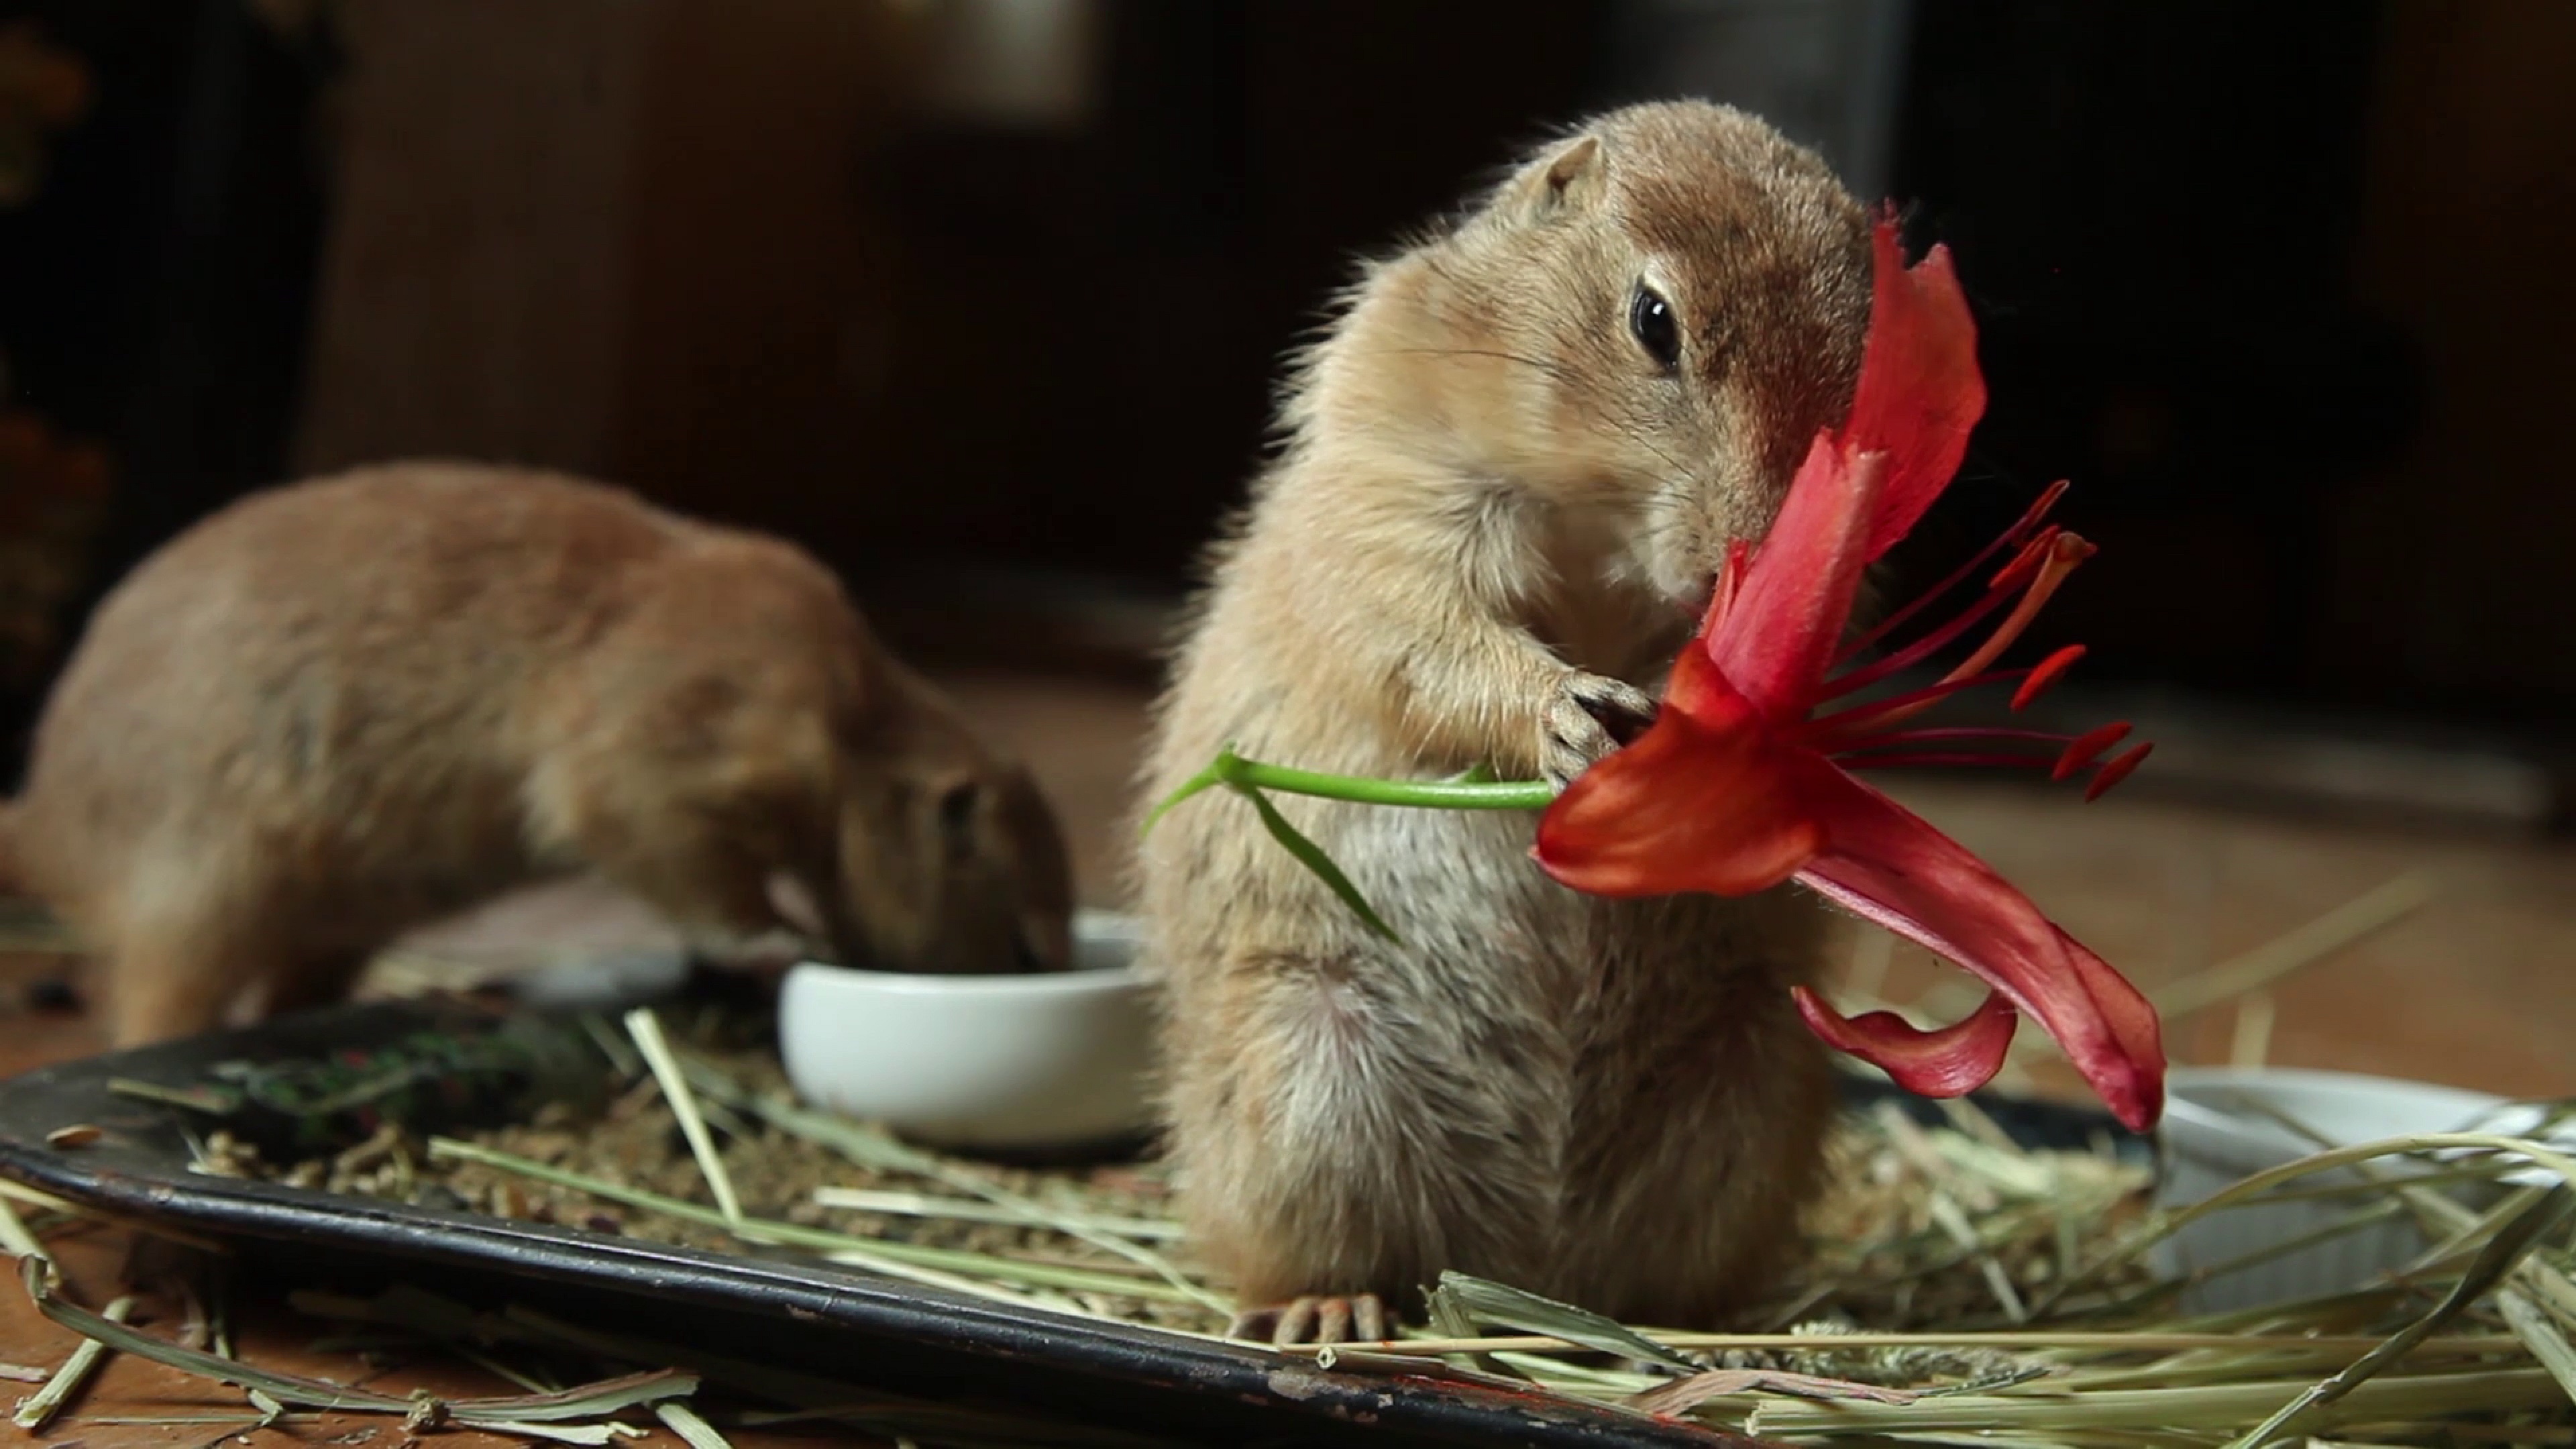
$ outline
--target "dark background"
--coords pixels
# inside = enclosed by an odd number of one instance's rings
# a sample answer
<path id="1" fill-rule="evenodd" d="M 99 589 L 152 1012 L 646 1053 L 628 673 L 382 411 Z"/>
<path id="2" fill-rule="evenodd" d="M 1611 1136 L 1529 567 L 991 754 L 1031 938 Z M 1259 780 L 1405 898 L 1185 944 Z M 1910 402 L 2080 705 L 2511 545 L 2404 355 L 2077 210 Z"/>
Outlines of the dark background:
<path id="1" fill-rule="evenodd" d="M 0 217 L 0 338 L 11 408 L 106 453 L 113 489 L 69 542 L 77 577 L 42 605 L 56 632 L 0 669 L 0 766 L 11 765 L 51 667 L 96 593 L 171 532 L 248 487 L 362 460 L 427 453 L 516 459 L 616 478 L 677 507 L 786 532 L 845 569 L 874 609 L 1031 577 L 1167 598 L 1258 458 L 1276 361 L 1359 251 L 1385 246 L 1549 125 L 1624 99 L 1691 90 L 1752 105 L 1827 151 L 1858 189 L 1899 199 L 1916 240 L 1950 243 L 1979 313 L 1994 404 L 1965 478 L 1902 562 L 1919 568 L 2002 523 L 2051 478 L 2077 481 L 2063 516 L 2108 546 L 2049 622 L 2094 646 L 2091 674 L 2288 707 L 2535 731 L 2576 707 L 2576 621 L 2562 603 L 2576 530 L 2558 421 L 2575 395 L 2576 7 L 2505 3 L 1696 3 L 1692 0 L 1039 4 L 1074 25 L 1066 86 L 1007 88 L 964 0 L 58 0 L 0 5 L 88 72 L 86 113 L 42 136 L 42 184 Z M 0 470 L 25 506 L 41 482 Z"/>

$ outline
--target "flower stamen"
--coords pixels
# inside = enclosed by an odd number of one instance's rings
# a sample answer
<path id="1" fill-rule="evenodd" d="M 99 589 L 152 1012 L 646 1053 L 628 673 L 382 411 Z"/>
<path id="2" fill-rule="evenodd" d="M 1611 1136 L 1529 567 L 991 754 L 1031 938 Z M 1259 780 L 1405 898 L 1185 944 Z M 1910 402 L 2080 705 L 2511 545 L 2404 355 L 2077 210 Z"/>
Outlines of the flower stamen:
<path id="1" fill-rule="evenodd" d="M 1849 753 L 1884 748 L 1895 745 L 1937 741 L 1951 742 L 1974 741 L 2033 743 L 2062 748 L 2072 743 L 2071 737 L 2061 734 L 2024 729 L 1980 726 L 1953 726 L 1915 729 L 1859 736 L 1847 736 L 1823 742 L 1828 753 L 1838 756 Z"/>
<path id="2" fill-rule="evenodd" d="M 2132 731 L 2128 722 L 2114 722 L 2106 724 L 2075 738 L 2068 744 L 2052 770 L 2052 780 L 2062 781 L 2092 766 L 2102 753 L 2125 738 Z"/>
<path id="3" fill-rule="evenodd" d="M 2088 802 L 2098 799 L 2136 769 L 2153 750 L 2152 742 L 2139 744 L 2101 766 L 2087 787 L 2084 797 Z"/>
<path id="4" fill-rule="evenodd" d="M 1956 640 L 2021 590 L 2019 602 L 1986 642 L 1945 676 L 1944 682 L 1981 672 L 2018 638 L 2070 572 L 2096 550 L 2079 536 L 2052 527 L 2035 537 L 1993 579 L 1986 594 L 1947 623 L 1897 651 L 1828 683 L 1818 697 L 1834 698 L 1862 689 L 1909 667 Z"/>
<path id="5" fill-rule="evenodd" d="M 1962 583 L 1995 554 L 2006 547 L 2022 544 L 2068 489 L 2068 481 L 2062 480 L 2048 486 L 2018 520 L 1953 572 L 1853 641 L 1834 660 L 1836 666 L 1849 662 Z"/>
<path id="6" fill-rule="evenodd" d="M 2031 580 L 2014 610 L 1979 649 L 1951 671 L 1949 679 L 1982 672 L 2016 640 L 2074 568 L 2095 552 L 2095 547 L 2073 533 L 2054 531 L 2043 540 L 2036 540 L 2023 557 L 2033 559 Z M 2019 559 L 2008 573 L 2022 565 Z"/>
<path id="7" fill-rule="evenodd" d="M 2053 653 L 2032 668 L 2028 676 L 2015 692 L 2009 706 L 2012 711 L 2020 712 L 2058 681 L 2087 652 L 2083 645 L 2068 645 Z"/>
<path id="8" fill-rule="evenodd" d="M 1812 720 L 1798 733 L 1829 749 L 1836 739 L 1889 726 L 1920 714 L 1952 695 L 1984 685 L 2022 677 L 2024 670 L 2004 670 L 1962 679 L 1948 679 L 1879 701 L 1854 706 Z"/>
<path id="9" fill-rule="evenodd" d="M 1837 756 L 1838 761 L 1849 770 L 1935 766 L 2018 768 L 2044 770 L 2052 766 L 2048 756 L 1992 752 L 1942 751 L 1915 751 L 1865 755 L 1860 757 Z"/>
<path id="10" fill-rule="evenodd" d="M 1865 666 L 1850 671 L 1828 682 L 1819 693 L 1819 699 L 1837 698 L 1864 689 L 1910 667 L 1957 639 L 2014 596 L 2009 586 L 1990 586 L 1987 592 L 1951 620 L 1931 632 Z"/>

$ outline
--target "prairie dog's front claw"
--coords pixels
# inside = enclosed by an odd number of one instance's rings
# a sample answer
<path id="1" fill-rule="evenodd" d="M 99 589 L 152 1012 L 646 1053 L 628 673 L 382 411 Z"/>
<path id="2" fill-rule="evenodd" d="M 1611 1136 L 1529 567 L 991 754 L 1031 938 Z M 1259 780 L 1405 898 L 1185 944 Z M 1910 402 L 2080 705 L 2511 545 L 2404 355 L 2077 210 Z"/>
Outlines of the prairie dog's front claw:
<path id="1" fill-rule="evenodd" d="M 1284 1303 L 1250 1308 L 1235 1314 L 1226 1331 L 1226 1337 L 1288 1345 L 1307 1343 L 1322 1345 L 1355 1342 L 1382 1342 L 1388 1338 L 1387 1318 L 1383 1302 L 1374 1292 L 1349 1295 L 1305 1295 Z"/>
<path id="2" fill-rule="evenodd" d="M 1569 670 L 1558 682 L 1542 716 L 1540 750 L 1543 774 L 1560 793 L 1581 772 L 1650 726 L 1658 709 L 1654 698 L 1616 678 Z"/>

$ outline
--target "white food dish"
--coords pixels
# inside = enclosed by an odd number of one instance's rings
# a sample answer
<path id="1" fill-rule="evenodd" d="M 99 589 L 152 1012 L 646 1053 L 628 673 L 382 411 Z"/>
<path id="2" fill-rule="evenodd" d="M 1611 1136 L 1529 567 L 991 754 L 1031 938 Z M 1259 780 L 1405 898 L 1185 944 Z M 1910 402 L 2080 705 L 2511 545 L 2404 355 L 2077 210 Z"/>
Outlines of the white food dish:
<path id="1" fill-rule="evenodd" d="M 779 1005 L 779 1033 L 786 1074 L 809 1104 L 883 1125 L 908 1138 L 946 1147 L 1021 1150 L 1064 1148 L 1116 1138 L 1147 1126 L 1150 1114 L 1145 1077 L 1151 1063 L 1150 1003 L 1133 963 L 1138 932 L 1131 917 L 1085 910 L 1074 921 L 1075 961 L 1071 971 L 994 976 L 912 975 L 801 962 L 785 978 Z"/>
<path id="2" fill-rule="evenodd" d="M 2486 1094 L 2431 1084 L 2320 1070 L 2180 1068 L 2167 1073 L 2168 1102 L 2158 1132 L 2164 1163 L 2157 1202 L 2172 1209 L 2199 1203 L 2248 1175 L 2311 1155 L 2322 1148 L 2269 1114 L 2277 1111 L 2338 1146 L 2422 1133 L 2474 1130 L 2520 1135 L 2537 1122 L 2535 1111 Z M 2408 1217 L 2338 1235 L 2285 1254 L 2224 1272 L 2185 1291 L 2181 1304 L 2187 1313 L 2220 1312 L 2349 1291 L 2415 1259 L 2429 1243 Z M 2166 1275 L 2205 1269 L 2330 1226 L 2370 1200 L 2359 1196 L 2215 1210 L 2157 1246 L 2154 1266 Z M 2368 1165 L 2376 1176 L 2401 1176 L 2424 1169 L 2395 1159 L 2379 1159 Z M 2358 1179 L 2344 1170 L 2311 1175 L 2302 1186 L 2343 1185 Z"/>

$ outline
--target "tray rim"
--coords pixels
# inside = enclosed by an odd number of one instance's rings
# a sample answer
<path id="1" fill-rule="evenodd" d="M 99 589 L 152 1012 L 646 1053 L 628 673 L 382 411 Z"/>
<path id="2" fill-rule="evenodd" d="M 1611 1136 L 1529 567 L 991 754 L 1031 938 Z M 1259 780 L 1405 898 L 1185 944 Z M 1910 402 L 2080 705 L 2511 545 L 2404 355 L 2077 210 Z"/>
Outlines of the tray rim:
<path id="1" fill-rule="evenodd" d="M 194 1065 L 271 1054 L 300 1041 L 339 1045 L 408 1030 L 505 1019 L 482 1008 L 403 1000 L 336 1007 L 252 1027 L 46 1066 L 0 1083 L 0 1175 L 117 1216 L 205 1236 L 449 1266 L 609 1294 L 646 1295 L 905 1344 L 968 1366 L 1042 1368 L 1064 1379 L 1164 1395 L 1173 1411 L 1225 1409 L 1252 1427 L 1395 1441 L 1574 1446 L 1761 1446 L 1764 1442 L 1704 1425 L 1506 1387 L 1436 1369 L 1409 1373 L 1325 1368 L 1306 1358 L 1177 1331 L 1022 1308 L 832 1265 L 723 1254 L 618 1235 L 190 1172 L 173 1108 L 109 1097 L 110 1077 L 188 1078 Z M 107 1140 L 71 1150 L 47 1146 L 44 1134 L 78 1120 L 111 1127 Z M 85 1110 L 100 1100 L 123 1103 L 121 1115 Z M 1007 1372 L 998 1376 L 993 1401 L 1008 1403 Z"/>

